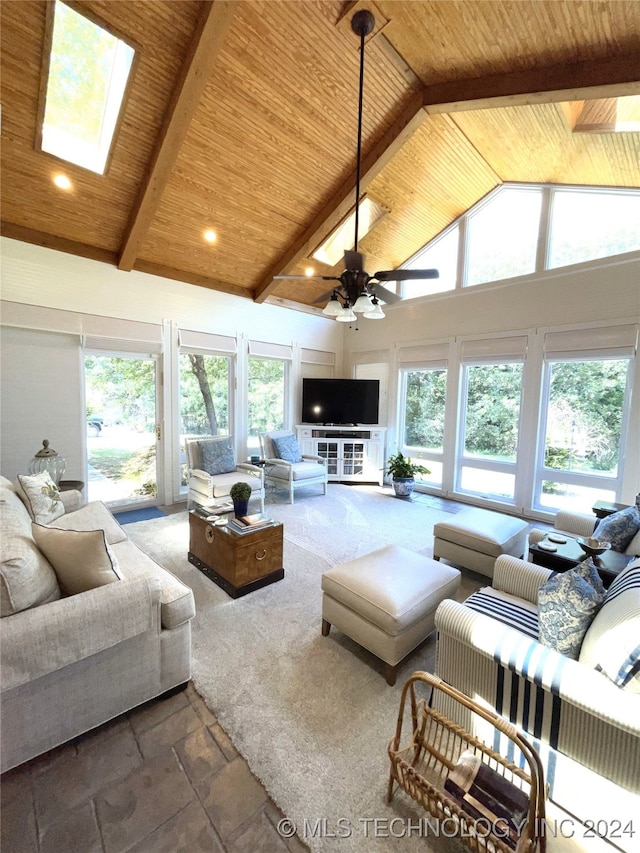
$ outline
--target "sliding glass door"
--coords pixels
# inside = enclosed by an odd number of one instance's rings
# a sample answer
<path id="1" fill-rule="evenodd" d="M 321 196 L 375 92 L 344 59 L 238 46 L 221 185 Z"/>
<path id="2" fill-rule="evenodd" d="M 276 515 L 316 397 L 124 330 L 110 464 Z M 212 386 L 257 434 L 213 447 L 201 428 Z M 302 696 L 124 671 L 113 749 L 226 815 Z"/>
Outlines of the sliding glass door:
<path id="1" fill-rule="evenodd" d="M 160 422 L 157 409 L 158 391 L 157 359 L 152 356 L 102 354 L 85 352 L 84 359 L 88 471 L 87 495 L 89 500 L 101 500 L 113 508 L 157 503 L 158 489 Z"/>

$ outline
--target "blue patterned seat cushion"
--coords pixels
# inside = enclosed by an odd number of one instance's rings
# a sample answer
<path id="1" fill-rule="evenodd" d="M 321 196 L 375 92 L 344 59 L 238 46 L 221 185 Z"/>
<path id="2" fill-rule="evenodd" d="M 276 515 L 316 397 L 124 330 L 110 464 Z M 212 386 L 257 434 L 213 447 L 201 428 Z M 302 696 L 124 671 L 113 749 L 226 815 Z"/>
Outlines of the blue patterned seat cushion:
<path id="1" fill-rule="evenodd" d="M 593 537 L 610 543 L 613 550 L 624 552 L 640 528 L 640 513 L 638 507 L 638 498 L 636 498 L 636 504 L 618 512 L 612 514 L 602 519 L 594 529 Z"/>
<path id="2" fill-rule="evenodd" d="M 297 463 L 303 461 L 297 440 L 295 436 L 293 434 L 285 436 L 274 437 L 273 442 L 278 458 L 282 459 L 291 463 Z"/>
<path id="3" fill-rule="evenodd" d="M 554 574 L 540 587 L 538 597 L 539 641 L 544 645 L 571 659 L 578 660 L 584 637 L 605 599 L 605 591 L 597 569 L 591 557 L 572 569 L 560 574 Z"/>
<path id="4" fill-rule="evenodd" d="M 210 475 L 216 475 L 234 472 L 236 469 L 236 459 L 231 437 L 229 436 L 225 436 L 214 439 L 204 440 L 199 442 L 199 446 L 202 469 Z"/>

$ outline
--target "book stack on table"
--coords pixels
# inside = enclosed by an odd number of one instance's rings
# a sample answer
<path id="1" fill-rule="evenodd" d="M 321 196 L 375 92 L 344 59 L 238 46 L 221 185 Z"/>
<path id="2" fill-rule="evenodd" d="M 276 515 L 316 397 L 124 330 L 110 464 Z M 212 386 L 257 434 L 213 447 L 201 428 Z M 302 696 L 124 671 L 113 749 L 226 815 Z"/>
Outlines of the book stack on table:
<path id="1" fill-rule="evenodd" d="M 230 518 L 228 524 L 228 528 L 239 534 L 245 534 L 267 527 L 273 526 L 276 522 L 272 519 L 265 516 L 261 513 L 257 513 L 250 515 Z"/>

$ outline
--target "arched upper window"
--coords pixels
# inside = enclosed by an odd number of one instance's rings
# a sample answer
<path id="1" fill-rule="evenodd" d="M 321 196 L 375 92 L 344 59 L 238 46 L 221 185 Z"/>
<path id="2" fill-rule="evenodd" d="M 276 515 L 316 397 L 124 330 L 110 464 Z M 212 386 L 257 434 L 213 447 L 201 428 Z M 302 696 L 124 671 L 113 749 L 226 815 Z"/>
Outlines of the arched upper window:
<path id="1" fill-rule="evenodd" d="M 409 269 L 436 268 L 441 272 L 438 280 L 402 282 L 402 294 L 405 299 L 541 272 L 550 269 L 632 251 L 640 250 L 640 191 L 591 188 L 504 184 L 495 190 L 455 221 L 402 266 Z"/>

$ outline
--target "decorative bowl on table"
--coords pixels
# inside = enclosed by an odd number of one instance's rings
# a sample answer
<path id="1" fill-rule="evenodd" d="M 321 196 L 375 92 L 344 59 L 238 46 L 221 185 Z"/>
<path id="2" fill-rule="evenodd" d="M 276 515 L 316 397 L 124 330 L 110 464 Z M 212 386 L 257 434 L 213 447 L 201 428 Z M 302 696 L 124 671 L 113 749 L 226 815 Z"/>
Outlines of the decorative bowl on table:
<path id="1" fill-rule="evenodd" d="M 594 556 L 602 554 L 605 551 L 611 548 L 611 543 L 591 537 L 578 537 L 576 540 L 578 544 L 585 553 L 590 556 Z"/>

